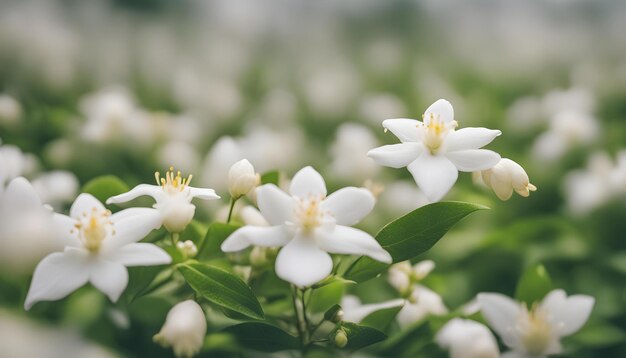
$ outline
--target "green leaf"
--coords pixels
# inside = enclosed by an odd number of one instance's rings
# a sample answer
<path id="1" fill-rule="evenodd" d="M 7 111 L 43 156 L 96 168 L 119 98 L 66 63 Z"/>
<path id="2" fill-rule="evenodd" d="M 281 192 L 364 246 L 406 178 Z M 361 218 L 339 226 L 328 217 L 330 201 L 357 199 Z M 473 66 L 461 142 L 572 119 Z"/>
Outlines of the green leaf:
<path id="1" fill-rule="evenodd" d="M 279 184 L 280 175 L 279 171 L 271 171 L 264 173 L 261 177 L 261 184 L 273 184 L 278 186 Z"/>
<path id="2" fill-rule="evenodd" d="M 360 323 L 363 326 L 367 326 L 376 328 L 382 331 L 386 330 L 394 320 L 398 313 L 402 309 L 403 305 L 398 305 L 400 306 L 382 309 L 371 313 L 364 318 Z"/>
<path id="3" fill-rule="evenodd" d="M 392 257 L 394 263 L 411 259 L 429 250 L 458 222 L 466 216 L 478 210 L 489 209 L 485 206 L 461 202 L 438 202 L 421 207 L 388 224 L 376 235 L 376 239 L 384 249 L 388 251 Z M 386 269 L 388 265 L 379 262 L 367 257 L 361 257 L 352 264 L 343 275 L 346 279 L 361 282 L 375 277 Z"/>
<path id="4" fill-rule="evenodd" d="M 547 293 L 552 290 L 552 282 L 544 266 L 540 264 L 539 265 L 533 266 L 526 270 L 518 282 L 515 295 L 518 300 L 525 303 L 530 306 L 535 302 L 541 301 Z"/>
<path id="5" fill-rule="evenodd" d="M 193 242 L 197 245 L 200 245 L 205 237 L 208 231 L 207 226 L 193 219 L 181 234 L 179 240 L 183 242 L 189 240 Z"/>
<path id="6" fill-rule="evenodd" d="M 377 354 L 381 356 L 392 357 L 415 357 L 427 344 L 433 340 L 433 333 L 428 322 L 429 321 L 420 321 L 403 329 L 396 334 L 389 337 L 377 350 Z"/>
<path id="7" fill-rule="evenodd" d="M 336 316 L 338 312 L 342 310 L 341 306 L 339 304 L 335 304 L 327 310 L 324 314 L 324 320 L 329 321 L 333 321 Z"/>
<path id="8" fill-rule="evenodd" d="M 384 340 L 388 337 L 384 333 L 374 328 L 353 323 L 347 322 L 343 322 L 341 326 L 347 334 L 348 340 L 348 344 L 342 349 L 351 350 L 357 350 L 379 342 Z"/>
<path id="9" fill-rule="evenodd" d="M 209 227 L 198 253 L 197 258 L 201 260 L 206 260 L 222 256 L 223 254 L 220 247 L 224 240 L 241 226 L 226 223 L 214 222 Z"/>
<path id="10" fill-rule="evenodd" d="M 626 338 L 626 333 L 618 327 L 605 322 L 595 322 L 586 325 L 570 339 L 585 348 L 596 347 L 603 347 L 615 345 L 624 342 Z"/>
<path id="11" fill-rule="evenodd" d="M 163 271 L 164 266 L 146 266 L 142 267 L 128 267 L 129 277 L 129 282 L 124 294 L 130 302 L 142 295 L 142 294 L 154 280 L 159 273 Z"/>
<path id="12" fill-rule="evenodd" d="M 191 262 L 179 265 L 178 268 L 190 286 L 201 296 L 213 303 L 225 308 L 255 319 L 264 319 L 264 314 L 260 304 L 251 289 L 243 280 L 227 271 L 216 267 L 205 264 Z"/>
<path id="13" fill-rule="evenodd" d="M 307 307 L 310 311 L 315 313 L 324 312 L 334 305 L 339 303 L 345 292 L 345 283 L 338 281 L 327 285 L 326 285 L 318 289 L 312 290 L 310 298 L 310 302 Z"/>
<path id="14" fill-rule="evenodd" d="M 113 196 L 127 192 L 129 189 L 128 185 L 118 177 L 111 175 L 106 175 L 104 176 L 97 177 L 87 182 L 82 188 L 82 192 L 91 194 L 103 203 L 109 198 Z"/>
<path id="15" fill-rule="evenodd" d="M 245 348 L 258 351 L 271 353 L 279 351 L 288 350 L 299 349 L 300 345 L 299 340 L 281 329 L 270 324 L 259 322 L 248 322 L 228 327 L 222 331 L 234 335 L 239 345 Z"/>

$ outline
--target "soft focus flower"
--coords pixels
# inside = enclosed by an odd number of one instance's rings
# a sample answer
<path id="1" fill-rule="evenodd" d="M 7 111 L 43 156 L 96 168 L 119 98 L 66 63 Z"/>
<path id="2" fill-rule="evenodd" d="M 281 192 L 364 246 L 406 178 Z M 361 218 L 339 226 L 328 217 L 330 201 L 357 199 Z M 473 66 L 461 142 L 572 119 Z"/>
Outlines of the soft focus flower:
<path id="1" fill-rule="evenodd" d="M 33 186 L 42 200 L 44 202 L 53 206 L 58 207 L 63 204 L 71 201 L 76 195 L 79 189 L 79 184 L 78 180 L 74 174 L 68 171 L 58 170 L 44 173 L 32 181 Z"/>
<path id="2" fill-rule="evenodd" d="M 328 253 L 365 255 L 382 262 L 391 263 L 391 257 L 372 236 L 360 230 L 348 227 L 357 223 L 372 210 L 375 202 L 373 195 L 367 189 L 347 187 L 337 191 L 327 197 L 326 184 L 320 174 L 311 167 L 305 167 L 293 176 L 288 195 L 273 184 L 267 184 L 257 188 L 257 202 L 261 213 L 272 226 L 245 226 L 236 231 L 225 240 L 221 247 L 224 252 L 233 252 L 242 250 L 251 245 L 270 247 L 282 247 L 276 259 L 276 272 L 279 277 L 300 287 L 307 287 L 323 279 L 331 273 L 333 265 L 331 257 Z"/>
<path id="3" fill-rule="evenodd" d="M 596 140 L 600 133 L 600 127 L 596 118 L 588 113 L 567 110 L 558 113 L 551 119 L 549 129 L 538 137 L 533 146 L 533 154 L 536 160 L 545 161 L 552 161 L 560 158 L 570 149 L 580 145 L 586 145 L 591 143 Z"/>
<path id="4" fill-rule="evenodd" d="M 530 357 L 544 356 L 562 353 L 561 338 L 575 333 L 586 323 L 591 313 L 595 301 L 593 297 L 585 295 L 575 295 L 567 297 L 563 290 L 558 289 L 552 291 L 540 302 L 533 304 L 529 309 L 525 304 L 517 302 L 506 296 L 494 293 L 482 293 L 477 296 L 483 315 L 491 327 L 502 339 L 505 345 L 512 349 L 519 357 Z"/>
<path id="5" fill-rule="evenodd" d="M 164 167 L 173 166 L 183 171 L 189 172 L 195 169 L 200 162 L 200 157 L 194 147 L 184 141 L 170 141 L 159 148 L 156 154 L 156 157 L 158 164 Z"/>
<path id="6" fill-rule="evenodd" d="M 247 194 L 258 184 L 259 178 L 255 172 L 253 165 L 246 159 L 242 159 L 232 165 L 228 173 L 229 183 L 229 191 L 232 198 L 237 199 Z"/>
<path id="7" fill-rule="evenodd" d="M 111 301 L 116 302 L 128 283 L 127 266 L 161 265 L 171 263 L 171 258 L 167 253 L 155 245 L 147 243 L 136 243 L 152 231 L 160 226 L 160 216 L 157 210 L 145 208 L 136 208 L 128 209 L 112 214 L 95 198 L 89 194 L 80 194 L 70 209 L 70 216 L 55 214 L 53 219 L 55 232 L 64 243 L 66 251 L 53 253 L 47 256 L 37 265 L 24 306 L 28 311 L 36 302 L 61 299 L 88 282 L 107 295 Z"/>
<path id="8" fill-rule="evenodd" d="M 411 294 L 413 286 L 424 279 L 435 267 L 435 263 L 431 260 L 424 260 L 412 266 L 411 265 L 410 261 L 404 261 L 391 266 L 388 271 L 388 280 L 391 285 L 402 294 L 410 295 Z"/>
<path id="9" fill-rule="evenodd" d="M 521 196 L 528 197 L 531 191 L 536 191 L 537 189 L 534 185 L 529 182 L 529 178 L 526 172 L 518 163 L 506 158 L 502 158 L 494 167 L 481 172 L 483 182 L 496 193 L 499 199 L 506 201 L 512 196 L 513 190 Z"/>
<path id="10" fill-rule="evenodd" d="M 175 305 L 168 313 L 164 324 L 159 333 L 154 336 L 154 341 L 164 346 L 171 346 L 174 352 L 177 357 L 191 357 L 199 352 L 203 344 L 207 329 L 207 324 L 204 312 L 200 306 L 193 300 L 186 300 Z"/>
<path id="11" fill-rule="evenodd" d="M 343 320 L 350 322 L 359 323 L 370 314 L 377 311 L 390 308 L 403 306 L 405 302 L 403 299 L 396 299 L 385 302 L 372 304 L 362 304 L 359 298 L 353 295 L 347 295 L 342 298 L 340 305 L 343 311 Z"/>
<path id="12" fill-rule="evenodd" d="M 12 125 L 16 124 L 21 118 L 22 114 L 22 108 L 19 102 L 13 97 L 9 95 L 5 94 L 0 94 L 0 124 Z"/>
<path id="13" fill-rule="evenodd" d="M 205 200 L 212 200 L 220 198 L 213 189 L 205 188 L 197 188 L 188 186 L 193 176 L 183 179 L 179 170 L 176 174 L 174 174 L 174 168 L 171 167 L 166 173 L 165 178 L 161 178 L 159 172 L 155 172 L 155 178 L 158 185 L 154 185 L 142 184 L 138 185 L 129 192 L 112 197 L 107 200 L 107 204 L 114 203 L 121 203 L 129 201 L 141 196 L 147 195 L 153 197 L 156 202 L 153 207 L 160 212 L 163 226 L 172 233 L 178 233 L 182 232 L 192 219 L 195 212 L 195 207 L 191 202 L 193 198 L 199 198 Z"/>
<path id="14" fill-rule="evenodd" d="M 379 201 L 381 208 L 396 216 L 405 214 L 430 203 L 422 191 L 416 187 L 414 183 L 408 180 L 398 180 L 386 185 L 384 191 L 380 194 Z"/>
<path id="15" fill-rule="evenodd" d="M 454 318 L 446 323 L 439 331 L 436 336 L 436 342 L 443 348 L 448 350 L 450 358 L 498 358 L 500 355 L 498 345 L 491 331 L 484 325 L 475 321 L 467 319 Z"/>
<path id="16" fill-rule="evenodd" d="M 500 158 L 498 154 L 490 150 L 478 149 L 492 141 L 502 133 L 498 130 L 492 130 L 484 128 L 464 128 L 457 131 L 452 105 L 448 101 L 441 99 L 429 106 L 423 116 L 423 122 L 411 119 L 390 119 L 383 121 L 383 126 L 401 140 L 401 144 L 387 145 L 373 149 L 367 154 L 379 164 L 395 168 L 406 167 L 410 171 L 419 187 L 430 201 L 438 201 L 452 188 L 458 177 L 458 171 L 469 172 L 488 169 L 496 165 Z"/>
<path id="17" fill-rule="evenodd" d="M 430 315 L 443 315 L 449 313 L 440 295 L 426 287 L 418 284 L 413 290 L 406 303 L 398 314 L 397 319 L 401 327 L 406 327 L 414 323 L 422 320 Z"/>
<path id="18" fill-rule="evenodd" d="M 26 175 L 35 171 L 37 164 L 37 160 L 34 156 L 24 153 L 17 147 L 13 145 L 2 145 L 0 148 L 0 168 L 3 168 L 0 171 L 0 194 L 4 188 L 5 183 L 21 175 Z"/>
<path id="19" fill-rule="evenodd" d="M 377 145 L 379 143 L 368 128 L 359 124 L 351 123 L 345 123 L 340 126 L 337 131 L 335 140 L 330 149 L 332 161 L 330 165 L 331 172 L 337 177 L 346 180 L 361 181 L 374 176 L 378 171 L 380 167 L 371 161 L 366 155 L 369 149 Z"/>

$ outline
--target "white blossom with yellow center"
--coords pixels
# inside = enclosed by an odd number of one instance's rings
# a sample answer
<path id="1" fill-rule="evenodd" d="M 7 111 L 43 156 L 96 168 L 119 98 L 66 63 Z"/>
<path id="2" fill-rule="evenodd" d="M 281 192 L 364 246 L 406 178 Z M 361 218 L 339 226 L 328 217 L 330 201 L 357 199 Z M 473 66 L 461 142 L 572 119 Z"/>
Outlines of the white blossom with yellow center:
<path id="1" fill-rule="evenodd" d="M 500 155 L 492 151 L 479 148 L 488 144 L 502 133 L 498 130 L 492 130 L 484 128 L 466 128 L 455 130 L 458 125 L 454 118 L 454 112 L 452 106 L 448 101 L 440 99 L 427 108 L 422 117 L 423 122 L 417 120 L 404 118 L 383 120 L 383 127 L 393 133 L 402 142 L 398 144 L 387 145 L 370 150 L 367 155 L 380 165 L 396 168 L 407 167 L 419 187 L 430 201 L 439 201 L 452 188 L 458 177 L 458 171 L 471 172 L 489 169 L 498 163 Z"/>
<path id="2" fill-rule="evenodd" d="M 505 345 L 513 350 L 505 354 L 508 357 L 541 357 L 562 353 L 562 348 L 560 342 L 561 338 L 575 333 L 587 322 L 595 301 L 593 297 L 585 295 L 575 295 L 567 297 L 563 290 L 558 289 L 552 291 L 540 302 L 534 303 L 529 310 L 526 304 L 517 302 L 506 296 L 494 293 L 482 293 L 477 296 L 483 315 L 493 330 L 500 335 Z"/>
<path id="3" fill-rule="evenodd" d="M 173 233 L 178 233 L 182 232 L 192 219 L 195 213 L 195 206 L 191 202 L 193 198 L 198 198 L 206 200 L 212 200 L 220 198 L 213 189 L 203 188 L 197 188 L 189 186 L 192 176 L 185 178 L 182 177 L 180 171 L 175 172 L 171 166 L 170 170 L 166 172 L 165 177 L 161 177 L 159 172 L 155 172 L 156 185 L 141 184 L 126 193 L 111 197 L 107 200 L 107 204 L 114 203 L 121 203 L 129 201 L 141 196 L 147 195 L 153 197 L 156 202 L 153 207 L 161 213 L 162 223 L 167 230 Z"/>
<path id="4" fill-rule="evenodd" d="M 224 252 L 240 251 L 252 245 L 267 247 L 282 247 L 276 259 L 276 272 L 279 277 L 299 287 L 308 287 L 327 277 L 332 271 L 333 263 L 329 253 L 365 255 L 382 262 L 391 263 L 391 257 L 372 236 L 365 232 L 349 227 L 357 223 L 373 209 L 375 200 L 371 192 L 364 188 L 348 187 L 338 190 L 327 197 L 326 184 L 320 174 L 311 167 L 304 167 L 293 177 L 288 194 L 271 184 L 264 185 L 256 189 L 257 201 L 260 212 L 271 226 L 256 226 L 248 225 L 236 231 L 225 240 L 221 247 Z"/>
<path id="5" fill-rule="evenodd" d="M 45 257 L 36 267 L 24 307 L 29 310 L 35 302 L 61 299 L 88 282 L 104 293 L 115 303 L 128 284 L 127 266 L 145 266 L 171 263 L 170 255 L 155 245 L 147 243 L 137 243 L 151 231 L 161 226 L 159 211 L 148 208 L 136 208 L 128 209 L 112 214 L 95 198 L 89 194 L 81 194 L 75 201 L 70 210 L 70 216 L 54 214 L 54 233 L 63 243 L 65 248 L 63 252 L 55 252 Z"/>

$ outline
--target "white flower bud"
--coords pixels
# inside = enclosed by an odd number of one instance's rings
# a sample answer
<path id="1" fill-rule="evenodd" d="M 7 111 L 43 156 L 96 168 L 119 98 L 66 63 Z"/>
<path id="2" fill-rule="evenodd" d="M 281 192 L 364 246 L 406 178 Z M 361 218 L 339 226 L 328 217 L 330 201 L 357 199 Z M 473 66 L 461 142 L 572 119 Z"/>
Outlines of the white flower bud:
<path id="1" fill-rule="evenodd" d="M 200 306 L 194 300 L 187 300 L 176 305 L 169 311 L 164 324 L 160 332 L 153 337 L 154 341 L 164 346 L 171 346 L 174 352 L 177 357 L 191 357 L 199 352 L 203 344 L 207 329 L 207 324 L 204 312 Z"/>
<path id="2" fill-rule="evenodd" d="M 179 251 L 187 258 L 192 258 L 196 256 L 198 252 L 198 250 L 196 246 L 192 241 L 188 240 L 187 240 L 183 242 L 181 241 L 177 242 L 176 246 Z"/>
<path id="3" fill-rule="evenodd" d="M 348 339 L 347 335 L 344 330 L 341 329 L 337 331 L 335 335 L 334 340 L 335 345 L 339 348 L 343 348 L 347 345 L 348 341 Z"/>
<path id="4" fill-rule="evenodd" d="M 509 199 L 514 191 L 523 197 L 527 197 L 530 195 L 530 191 L 536 191 L 537 188 L 529 182 L 529 178 L 526 172 L 518 163 L 506 158 L 502 158 L 499 163 L 490 169 L 482 171 L 482 178 L 485 184 L 495 192 L 499 199 L 505 201 Z"/>
<path id="5" fill-rule="evenodd" d="M 251 163 L 246 159 L 242 159 L 231 166 L 228 174 L 229 178 L 229 191 L 231 196 L 236 199 L 246 194 L 256 186 L 259 180 Z"/>

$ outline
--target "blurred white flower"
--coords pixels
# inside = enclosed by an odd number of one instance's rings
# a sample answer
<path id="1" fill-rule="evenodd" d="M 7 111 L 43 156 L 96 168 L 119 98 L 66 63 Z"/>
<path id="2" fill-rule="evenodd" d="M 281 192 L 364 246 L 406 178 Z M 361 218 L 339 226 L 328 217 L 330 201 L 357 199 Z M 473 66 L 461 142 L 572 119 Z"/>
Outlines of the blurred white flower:
<path id="1" fill-rule="evenodd" d="M 484 325 L 474 320 L 455 318 L 446 323 L 438 332 L 436 336 L 436 341 L 440 347 L 449 350 L 449 358 L 496 358 L 500 357 L 498 345 L 491 331 Z"/>
<path id="2" fill-rule="evenodd" d="M 512 196 L 513 190 L 521 196 L 528 197 L 531 191 L 536 191 L 537 189 L 534 185 L 529 182 L 529 178 L 526 172 L 518 163 L 506 158 L 502 158 L 494 167 L 481 172 L 483 183 L 493 190 L 500 200 L 506 201 Z"/>
<path id="3" fill-rule="evenodd" d="M 55 171 L 45 172 L 32 181 L 32 184 L 39 196 L 44 203 L 49 204 L 56 208 L 65 203 L 71 202 L 72 199 L 75 198 L 79 188 L 79 182 L 75 175 L 68 171 L 57 170 Z"/>
<path id="4" fill-rule="evenodd" d="M 573 334 L 583 327 L 590 315 L 595 301 L 593 297 L 585 295 L 575 295 L 567 297 L 563 290 L 558 289 L 552 291 L 540 302 L 536 303 L 530 308 L 504 295 L 493 293 L 482 293 L 477 296 L 483 315 L 491 327 L 502 339 L 505 345 L 512 349 L 519 357 L 552 355 L 562 353 L 561 338 Z"/>
<path id="5" fill-rule="evenodd" d="M 5 94 L 0 94 L 0 124 L 9 125 L 9 126 L 14 125 L 19 122 L 22 116 L 22 108 L 19 102 L 13 97 L 9 95 Z"/>
<path id="6" fill-rule="evenodd" d="M 367 189 L 348 187 L 339 190 L 327 197 L 326 184 L 320 174 L 311 167 L 305 167 L 294 175 L 288 195 L 273 184 L 267 184 L 257 188 L 257 201 L 261 213 L 272 226 L 244 226 L 233 233 L 224 241 L 221 247 L 224 252 L 236 252 L 253 245 L 268 247 L 282 247 L 276 259 L 276 272 L 279 277 L 299 287 L 308 287 L 327 277 L 331 273 L 333 264 L 329 253 L 366 255 L 378 261 L 390 263 L 392 258 L 371 235 L 349 226 L 356 224 L 373 209 L 375 202 L 373 195 Z"/>
<path id="7" fill-rule="evenodd" d="M 304 95 L 307 101 L 309 107 L 320 119 L 335 119 L 340 117 L 348 108 L 351 103 L 356 97 L 360 87 L 359 78 L 352 65 L 341 60 L 327 60 L 323 67 L 318 64 L 312 66 L 302 81 Z"/>
<path id="8" fill-rule="evenodd" d="M 184 141 L 170 141 L 159 148 L 156 154 L 157 162 L 164 167 L 172 166 L 179 168 L 183 171 L 188 172 L 195 170 L 200 162 L 200 157 L 194 147 Z"/>
<path id="9" fill-rule="evenodd" d="M 242 159 L 232 165 L 228 173 L 229 183 L 229 192 L 231 196 L 235 200 L 247 194 L 256 187 L 261 178 L 257 175 L 253 166 L 247 159 Z"/>
<path id="10" fill-rule="evenodd" d="M 383 93 L 373 94 L 364 97 L 359 106 L 359 115 L 364 118 L 370 123 L 374 123 L 378 124 L 381 118 L 399 118 L 407 112 L 406 106 L 404 104 L 401 99 L 391 94 Z"/>
<path id="11" fill-rule="evenodd" d="M 413 290 L 406 303 L 398 314 L 397 319 L 401 327 L 406 327 L 422 320 L 430 315 L 443 315 L 449 313 L 440 295 L 426 287 L 418 284 Z"/>
<path id="12" fill-rule="evenodd" d="M 558 113 L 551 119 L 549 129 L 538 137 L 534 143 L 533 148 L 533 154 L 535 159 L 539 161 L 553 161 L 559 159 L 569 150 L 577 146 L 589 144 L 596 140 L 600 133 L 599 122 L 591 114 L 569 110 L 565 110 Z"/>
<path id="13" fill-rule="evenodd" d="M 127 266 L 143 266 L 167 264 L 171 262 L 170 255 L 155 245 L 147 243 L 136 243 L 153 230 L 160 226 L 160 216 L 157 210 L 145 208 L 126 209 L 112 215 L 98 200 L 89 194 L 80 194 L 70 209 L 70 216 L 54 214 L 54 232 L 64 244 L 66 251 L 53 253 L 45 257 L 37 266 L 23 307 L 28 310 L 38 301 L 57 300 L 63 298 L 89 281 L 99 290 L 107 295 L 111 301 L 116 302 L 128 283 Z"/>
<path id="14" fill-rule="evenodd" d="M 153 207 L 158 210 L 161 218 L 162 225 L 171 233 L 178 233 L 182 232 L 193 218 L 195 211 L 195 205 L 191 203 L 192 199 L 197 198 L 205 200 L 214 200 L 220 198 L 213 189 L 205 188 L 197 188 L 189 186 L 192 176 L 185 179 L 182 178 L 179 170 L 175 175 L 174 168 L 170 167 L 170 170 L 166 172 L 165 178 L 161 178 L 159 172 L 155 172 L 155 178 L 158 185 L 140 184 L 126 193 L 117 195 L 107 199 L 107 204 L 116 203 L 123 203 L 144 195 L 151 196 L 156 202 Z"/>
<path id="15" fill-rule="evenodd" d="M 19 177 L 12 180 L 4 193 L 0 193 L 0 242 L 2 249 L 0 253 L 0 265 L 14 273 L 21 274 L 31 270 L 40 259 L 52 252 L 60 250 L 64 247 L 61 242 L 56 240 L 53 231 L 52 212 L 44 207 L 33 186 L 24 177 Z"/>
<path id="16" fill-rule="evenodd" d="M 353 295 L 347 295 L 342 298 L 340 305 L 343 311 L 343 321 L 359 323 L 366 317 L 372 313 L 381 310 L 390 308 L 403 306 L 405 302 L 403 299 L 396 299 L 385 302 L 372 304 L 362 304 L 359 298 Z"/>
<path id="17" fill-rule="evenodd" d="M 225 136 L 217 140 L 207 155 L 203 166 L 202 183 L 206 185 L 209 183 L 219 191 L 228 189 L 228 176 L 226 175 L 233 164 L 239 160 L 244 159 L 245 156 L 244 149 L 233 137 Z"/>
<path id="18" fill-rule="evenodd" d="M 197 354 L 202 347 L 207 329 L 207 324 L 205 314 L 200 305 L 193 300 L 186 300 L 175 305 L 168 313 L 164 324 L 159 333 L 154 336 L 154 341 L 164 346 L 171 346 L 174 352 L 177 357 L 191 357 Z"/>
<path id="19" fill-rule="evenodd" d="M 584 87 L 574 87 L 564 90 L 555 89 L 549 92 L 543 97 L 542 101 L 543 111 L 547 117 L 551 117 L 563 111 L 571 111 L 581 113 L 593 113 L 595 106 L 595 99 L 592 93 Z"/>
<path id="20" fill-rule="evenodd" d="M 370 159 L 366 155 L 369 149 L 376 146 L 378 142 L 371 132 L 367 127 L 353 123 L 345 123 L 340 126 L 337 131 L 335 140 L 330 149 L 330 156 L 332 160 L 330 167 L 334 176 L 346 180 L 357 181 L 362 181 L 372 177 L 379 171 L 379 167 Z"/>
<path id="21" fill-rule="evenodd" d="M 406 294 L 407 296 L 412 293 L 414 286 L 425 278 L 435 267 L 434 261 L 430 260 L 425 260 L 419 262 L 412 266 L 411 265 L 410 261 L 404 261 L 391 266 L 388 271 L 388 281 L 396 290 L 402 294 Z"/>
<path id="22" fill-rule="evenodd" d="M 507 112 L 507 120 L 509 127 L 517 131 L 528 132 L 545 121 L 546 117 L 543 113 L 541 102 L 538 98 L 530 96 L 517 99 L 510 107 Z"/>
<path id="23" fill-rule="evenodd" d="M 31 174 L 37 169 L 38 165 L 37 159 L 32 155 L 23 153 L 19 148 L 13 145 L 0 145 L 0 168 L 3 168 L 0 172 L 0 194 L 4 186 L 7 182 L 19 176 Z"/>
<path id="24" fill-rule="evenodd" d="M 395 168 L 406 167 L 410 171 L 419 187 L 430 201 L 439 201 L 452 188 L 458 177 L 458 171 L 464 171 L 469 172 L 491 168 L 500 160 L 500 155 L 490 150 L 478 149 L 494 140 L 502 132 L 483 128 L 464 128 L 456 131 L 457 123 L 453 118 L 454 114 L 452 106 L 448 101 L 441 99 L 431 105 L 425 112 L 423 116 L 424 122 L 411 119 L 390 119 L 383 121 L 383 126 L 401 140 L 400 144 L 388 145 L 373 149 L 367 154 L 379 164 Z"/>
<path id="25" fill-rule="evenodd" d="M 403 215 L 422 206 L 429 204 L 428 200 L 422 191 L 416 187 L 414 183 L 407 181 L 395 181 L 385 186 L 384 191 L 380 194 L 379 201 L 382 208 L 391 213 L 397 215 Z"/>

